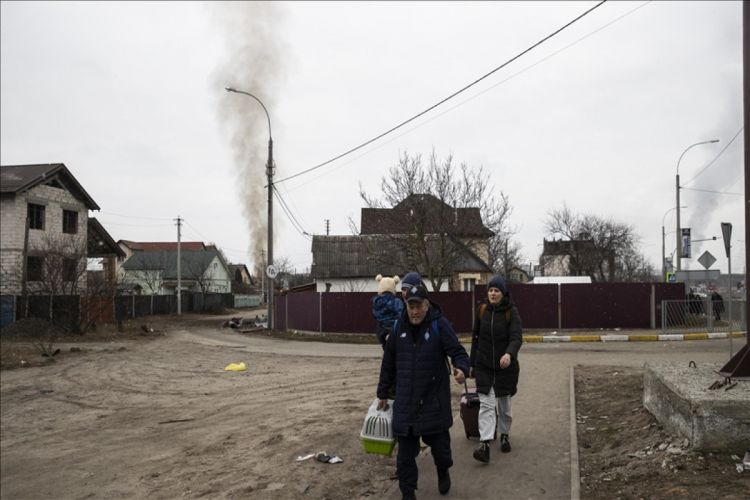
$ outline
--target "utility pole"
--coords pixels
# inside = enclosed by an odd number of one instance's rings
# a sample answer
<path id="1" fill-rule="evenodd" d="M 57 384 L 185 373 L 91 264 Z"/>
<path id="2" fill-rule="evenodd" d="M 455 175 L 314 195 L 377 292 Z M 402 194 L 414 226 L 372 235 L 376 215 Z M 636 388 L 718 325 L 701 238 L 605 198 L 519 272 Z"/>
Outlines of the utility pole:
<path id="1" fill-rule="evenodd" d="M 175 219 L 177 224 L 177 260 L 176 264 L 177 276 L 177 285 L 176 289 L 177 299 L 177 314 L 181 316 L 181 224 L 182 220 L 178 214 L 178 217 Z"/>
<path id="2" fill-rule="evenodd" d="M 260 253 L 261 255 L 260 269 L 261 279 L 261 294 L 263 299 L 262 302 L 266 302 L 266 295 L 265 297 L 266 292 L 265 285 L 265 266 L 266 268 L 265 259 L 265 252 L 261 249 Z"/>
<path id="3" fill-rule="evenodd" d="M 330 233 L 330 221 L 329 219 L 325 219 L 326 236 L 328 236 Z"/>

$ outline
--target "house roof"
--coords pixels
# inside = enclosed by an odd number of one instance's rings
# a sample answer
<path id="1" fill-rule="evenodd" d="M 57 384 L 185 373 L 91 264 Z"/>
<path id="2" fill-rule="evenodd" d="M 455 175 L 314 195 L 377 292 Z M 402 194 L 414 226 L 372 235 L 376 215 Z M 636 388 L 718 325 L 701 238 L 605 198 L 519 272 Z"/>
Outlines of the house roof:
<path id="1" fill-rule="evenodd" d="M 157 270 L 163 270 L 163 279 L 168 280 L 177 279 L 177 251 L 157 251 L 143 250 L 135 253 L 123 263 L 123 269 L 130 271 Z M 180 259 L 181 265 L 180 274 L 182 279 L 193 280 L 202 275 L 215 258 L 224 264 L 215 250 L 203 250 L 197 251 L 187 250 L 181 252 Z"/>
<path id="2" fill-rule="evenodd" d="M 49 164 L 9 165 L 0 167 L 0 193 L 21 193 L 29 190 L 38 185 L 44 184 L 65 189 L 72 193 L 76 198 L 82 201 L 89 210 L 99 210 L 101 209 L 75 178 L 63 163 Z"/>
<path id="3" fill-rule="evenodd" d="M 121 240 L 117 241 L 134 251 L 177 251 L 177 242 L 137 242 L 126 240 Z M 203 251 L 207 249 L 203 242 L 194 242 L 182 241 L 180 244 L 181 251 Z"/>
<path id="4" fill-rule="evenodd" d="M 589 250 L 594 248 L 594 243 L 592 239 L 578 240 L 553 240 L 549 241 L 544 238 L 542 256 L 559 255 L 570 255 L 577 251 Z"/>
<path id="5" fill-rule="evenodd" d="M 412 226 L 405 222 L 415 213 L 424 214 L 427 218 L 425 223 L 428 228 L 435 228 L 437 232 L 447 225 L 452 229 L 451 233 L 460 237 L 491 237 L 494 233 L 484 226 L 479 209 L 475 207 L 454 208 L 430 194 L 412 194 L 403 200 L 392 208 L 361 208 L 361 227 L 360 234 L 402 234 L 414 232 Z"/>
<path id="6" fill-rule="evenodd" d="M 339 278 L 374 278 L 377 274 L 388 275 L 401 275 L 408 271 L 409 264 L 399 240 L 391 236 L 382 235 L 325 236 L 314 234 L 312 244 L 313 261 L 311 268 L 312 279 Z M 457 245 L 461 251 L 461 256 L 456 263 L 454 271 L 467 272 L 492 272 L 485 262 L 457 240 L 449 240 L 450 244 Z M 428 242 L 428 250 L 437 248 L 440 241 L 436 238 Z"/>
<path id="7" fill-rule="evenodd" d="M 103 227 L 96 218 L 88 217 L 87 245 L 87 257 L 107 257 L 113 254 L 120 258 L 124 258 L 126 254 Z"/>

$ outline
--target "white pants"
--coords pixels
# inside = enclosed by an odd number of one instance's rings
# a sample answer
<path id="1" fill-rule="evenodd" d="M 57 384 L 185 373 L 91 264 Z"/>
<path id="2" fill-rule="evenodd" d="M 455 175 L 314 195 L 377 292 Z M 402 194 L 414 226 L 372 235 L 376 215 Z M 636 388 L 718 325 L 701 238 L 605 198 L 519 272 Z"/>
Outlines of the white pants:
<path id="1" fill-rule="evenodd" d="M 510 434 L 510 430 L 512 421 L 511 396 L 510 395 L 495 397 L 494 389 L 490 387 L 490 392 L 486 395 L 479 393 L 480 407 L 478 420 L 480 437 L 480 441 L 489 441 L 495 438 L 495 425 L 497 424 L 498 429 L 498 434 Z"/>

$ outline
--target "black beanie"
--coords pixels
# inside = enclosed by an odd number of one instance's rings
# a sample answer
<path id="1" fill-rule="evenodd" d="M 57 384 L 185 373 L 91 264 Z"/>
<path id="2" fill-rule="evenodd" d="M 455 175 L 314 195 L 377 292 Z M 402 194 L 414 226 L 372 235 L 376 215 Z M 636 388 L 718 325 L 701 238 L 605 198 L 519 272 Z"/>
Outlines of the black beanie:
<path id="1" fill-rule="evenodd" d="M 488 284 L 488 288 L 498 288 L 505 296 L 507 293 L 506 282 L 501 276 L 497 275 L 492 277 Z"/>

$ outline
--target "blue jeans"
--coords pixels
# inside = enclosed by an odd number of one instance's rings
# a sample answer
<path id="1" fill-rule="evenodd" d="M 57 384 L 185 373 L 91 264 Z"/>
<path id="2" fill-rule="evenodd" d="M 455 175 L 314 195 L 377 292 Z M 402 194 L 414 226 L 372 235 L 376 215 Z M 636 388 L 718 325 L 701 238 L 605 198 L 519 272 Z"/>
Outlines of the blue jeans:
<path id="1" fill-rule="evenodd" d="M 397 473 L 401 494 L 413 493 L 417 489 L 418 477 L 418 471 L 416 460 L 420 450 L 420 437 L 425 444 L 431 448 L 434 463 L 438 470 L 446 470 L 453 465 L 450 443 L 450 434 L 448 430 L 439 433 L 415 436 L 410 429 L 408 436 L 398 436 Z"/>

